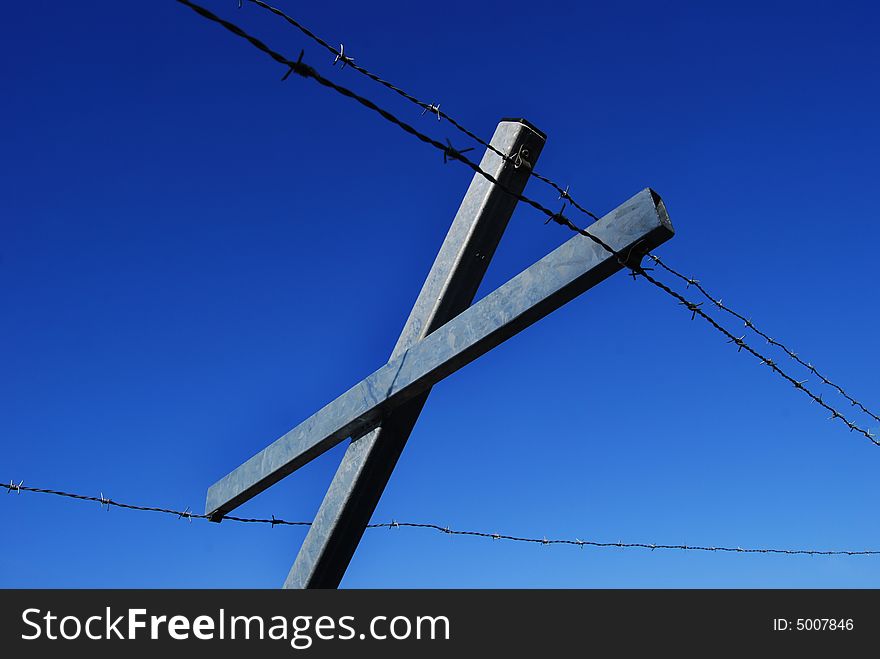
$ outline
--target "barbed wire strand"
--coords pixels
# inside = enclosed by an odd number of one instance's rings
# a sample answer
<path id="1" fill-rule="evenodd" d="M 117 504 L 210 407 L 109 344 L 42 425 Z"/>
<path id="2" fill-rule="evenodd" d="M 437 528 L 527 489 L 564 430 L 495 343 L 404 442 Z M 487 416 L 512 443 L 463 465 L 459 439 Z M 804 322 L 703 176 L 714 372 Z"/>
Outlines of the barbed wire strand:
<path id="1" fill-rule="evenodd" d="M 703 546 L 680 544 L 661 544 L 634 542 L 604 542 L 579 539 L 555 539 L 527 537 L 477 531 L 459 530 L 430 523 L 400 522 L 394 520 L 386 523 L 371 523 L 366 526 L 370 529 L 385 528 L 389 529 L 406 528 L 428 529 L 454 536 L 468 536 L 496 540 L 545 545 L 562 545 L 582 547 L 693 551 L 739 553 L 830 556 L 841 555 L 853 556 L 880 555 L 880 550 L 829 550 L 731 547 L 723 546 Z M 82 501 L 96 502 L 108 510 L 112 507 L 134 511 L 156 512 L 191 521 L 209 519 L 207 515 L 192 513 L 188 507 L 181 511 L 162 507 L 133 505 L 116 501 L 104 496 L 103 492 L 97 497 L 44 488 L 31 487 L 12 481 L 0 484 L 9 493 L 29 492 L 47 494 Z M 311 522 L 278 519 L 274 515 L 269 518 L 248 518 L 225 516 L 224 520 L 254 524 L 263 524 L 271 526 L 312 526 Z"/>
<path id="2" fill-rule="evenodd" d="M 742 321 L 744 326 L 760 337 L 766 340 L 768 344 L 778 347 L 787 354 L 787 356 L 802 366 L 814 375 L 824 384 L 834 389 L 854 406 L 880 423 L 880 417 L 851 396 L 840 386 L 821 374 L 811 362 L 804 361 L 800 356 L 781 342 L 774 339 L 756 326 L 752 320 L 723 303 L 722 299 L 713 297 L 698 280 L 684 275 L 664 262 L 657 256 L 652 253 L 646 254 L 656 264 L 674 276 L 686 282 L 687 286 L 693 286 L 707 299 L 715 306 Z"/>
<path id="3" fill-rule="evenodd" d="M 853 431 L 857 431 L 876 445 L 880 446 L 873 433 L 859 426 L 806 387 L 804 381 L 799 381 L 787 374 L 774 362 L 760 353 L 745 342 L 744 337 L 736 337 L 700 308 L 702 304 L 692 302 L 648 274 L 638 262 L 640 258 L 633 260 L 634 246 L 625 258 L 602 240 L 585 229 L 580 228 L 560 212 L 554 212 L 533 199 L 509 189 L 494 177 L 449 144 L 445 145 L 418 130 L 368 99 L 323 77 L 313 68 L 302 61 L 303 51 L 295 62 L 275 51 L 239 27 L 189 0 L 176 0 L 210 21 L 216 22 L 237 36 L 246 40 L 254 46 L 288 68 L 282 80 L 286 79 L 292 72 L 315 81 L 357 102 L 421 141 L 443 152 L 444 160 L 454 160 L 462 163 L 506 193 L 534 208 L 548 217 L 547 222 L 553 221 L 591 240 L 616 257 L 620 264 L 631 269 L 633 278 L 639 276 L 674 298 L 692 314 L 692 319 L 698 315 L 738 347 L 738 351 L 745 350 L 769 366 L 775 372 L 832 414 L 831 419 L 839 419 Z"/>
<path id="4" fill-rule="evenodd" d="M 745 350 L 760 360 L 761 365 L 766 364 L 771 370 L 808 396 L 821 407 L 832 413 L 831 420 L 840 419 L 851 431 L 856 431 L 863 435 L 875 445 L 880 446 L 875 434 L 851 421 L 840 412 L 823 400 L 822 396 L 815 393 L 805 385 L 806 380 L 798 381 L 780 368 L 773 360 L 759 352 L 746 342 L 744 337 L 737 337 L 722 326 L 708 314 L 700 308 L 703 303 L 694 303 L 688 300 L 683 296 L 647 274 L 644 269 L 634 270 L 635 274 L 639 275 L 674 298 L 695 316 L 700 316 L 715 329 L 728 338 L 728 342 L 736 345 L 739 351 Z"/>
<path id="5" fill-rule="evenodd" d="M 428 111 L 432 112 L 440 119 L 444 119 L 463 134 L 507 161 L 512 163 L 515 157 L 501 151 L 464 126 L 446 112 L 440 110 L 439 105 L 427 103 L 355 62 L 353 58 L 345 54 L 343 43 L 338 49 L 297 20 L 278 8 L 272 6 L 262 0 L 246 0 L 249 2 L 281 18 L 328 51 L 334 58 L 334 64 L 339 61 L 363 75 L 389 89 L 422 109 L 423 113 Z M 840 386 L 821 374 L 813 364 L 805 361 L 781 342 L 775 340 L 755 326 L 751 320 L 722 303 L 722 299 L 711 296 L 697 279 L 683 275 L 652 254 L 648 254 L 659 266 L 688 284 L 692 285 L 717 307 L 729 313 L 743 322 L 745 326 L 772 345 L 779 347 L 792 359 L 808 370 L 824 384 L 834 389 L 855 407 L 879 422 L 880 417 L 850 395 Z M 580 204 L 570 193 L 568 187 L 564 189 L 558 183 L 529 167 L 528 170 L 530 175 L 550 186 L 559 194 L 559 198 L 566 201 L 583 214 L 599 221 L 598 216 Z"/>
<path id="6" fill-rule="evenodd" d="M 294 18 L 279 9 L 260 0 L 246 0 L 251 3 L 278 16 L 300 31 L 306 36 L 323 47 L 334 56 L 334 64 L 338 61 L 399 95 L 423 110 L 423 114 L 429 112 L 446 121 L 460 132 L 508 162 L 513 162 L 515 157 L 501 151 L 456 120 L 453 116 L 440 109 L 439 104 L 425 102 L 355 62 L 353 58 L 345 54 L 343 43 L 338 49 Z M 529 175 L 554 188 L 559 195 L 582 213 L 597 221 L 601 218 L 577 202 L 569 192 L 568 188 L 563 189 L 561 185 L 536 171 L 529 165 Z"/>
<path id="7" fill-rule="evenodd" d="M 67 492 L 57 490 L 24 486 L 22 481 L 17 484 L 13 481 L 9 483 L 0 483 L 2 487 L 6 489 L 7 493 L 16 492 L 29 492 L 46 494 L 78 500 L 95 502 L 108 509 L 112 507 L 135 511 L 154 512 L 172 515 L 182 519 L 209 519 L 208 515 L 192 513 L 188 508 L 182 511 L 159 507 L 134 505 L 116 501 L 104 496 L 102 492 L 98 497 Z M 290 522 L 282 520 L 266 520 L 227 516 L 223 518 L 244 523 L 272 523 L 280 525 L 303 526 L 310 526 L 309 522 Z"/>

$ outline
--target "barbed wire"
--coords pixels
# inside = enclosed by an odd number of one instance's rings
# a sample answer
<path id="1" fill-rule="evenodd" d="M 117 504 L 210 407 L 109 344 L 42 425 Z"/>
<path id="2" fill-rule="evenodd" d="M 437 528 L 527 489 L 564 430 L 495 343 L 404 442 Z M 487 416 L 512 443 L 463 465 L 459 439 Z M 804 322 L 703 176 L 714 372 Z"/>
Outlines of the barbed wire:
<path id="1" fill-rule="evenodd" d="M 766 554 L 833 556 L 838 555 L 857 556 L 880 555 L 880 550 L 833 550 L 729 547 L 725 546 L 706 546 L 679 544 L 663 544 L 632 542 L 604 542 L 580 539 L 555 539 L 528 537 L 478 531 L 459 530 L 431 523 L 401 522 L 393 520 L 391 522 L 367 524 L 367 529 L 381 529 L 413 528 L 433 530 L 444 534 L 543 545 L 562 545 L 584 547 L 665 550 Z M 188 507 L 181 511 L 162 507 L 133 505 L 116 501 L 104 496 L 102 491 L 98 497 L 44 488 L 25 486 L 22 480 L 18 483 L 11 481 L 0 485 L 7 490 L 7 494 L 26 492 L 47 494 L 70 499 L 100 503 L 101 507 L 108 510 L 112 507 L 133 511 L 156 512 L 188 520 L 209 520 L 208 515 L 192 513 Z M 233 516 L 224 516 L 223 520 L 273 526 L 311 526 L 312 522 L 283 520 L 274 516 L 267 518 L 245 518 Z"/>
<path id="2" fill-rule="evenodd" d="M 538 202 L 512 190 L 462 154 L 470 149 L 454 149 L 448 139 L 445 145 L 415 128 L 367 98 L 322 76 L 312 67 L 302 61 L 304 50 L 297 60 L 292 60 L 270 48 L 262 41 L 246 32 L 241 28 L 189 0 L 175 0 L 190 8 L 201 16 L 222 26 L 237 36 L 244 39 L 279 63 L 289 68 L 281 80 L 286 80 L 292 72 L 305 78 L 310 79 L 364 106 L 412 136 L 442 152 L 445 161 L 456 161 L 460 162 L 508 194 L 559 222 L 562 214 L 555 213 Z M 592 239 L 613 253 L 611 249 L 594 236 L 590 235 Z"/>
<path id="3" fill-rule="evenodd" d="M 707 322 L 715 329 L 728 338 L 728 343 L 736 345 L 738 351 L 745 350 L 760 360 L 761 365 L 766 365 L 775 373 L 804 393 L 826 410 L 832 413 L 830 420 L 840 419 L 851 431 L 856 431 L 863 435 L 875 445 L 880 446 L 875 434 L 869 430 L 861 427 L 823 400 L 821 395 L 817 395 L 809 388 L 805 386 L 806 380 L 797 380 L 781 369 L 773 360 L 759 352 L 746 342 L 744 336 L 738 337 L 723 327 L 707 313 L 700 308 L 703 303 L 693 303 L 677 292 L 650 276 L 643 270 L 634 272 L 679 301 L 687 310 L 692 312 L 692 318 L 699 316 Z"/>
<path id="4" fill-rule="evenodd" d="M 514 162 L 516 157 L 503 152 L 463 125 L 448 113 L 440 109 L 440 105 L 435 103 L 427 103 L 355 62 L 353 57 L 345 54 L 344 44 L 341 43 L 338 49 L 294 18 L 277 8 L 261 0 L 246 0 L 281 18 L 328 51 L 334 58 L 334 63 L 341 61 L 343 69 L 347 66 L 399 95 L 422 109 L 422 115 L 429 112 L 441 120 L 445 120 L 458 131 L 494 153 L 507 162 Z M 577 202 L 569 192 L 569 187 L 564 188 L 553 180 L 535 171 L 529 163 L 529 175 L 552 187 L 559 194 L 559 198 L 565 200 L 582 213 L 598 221 L 598 216 Z"/>
<path id="5" fill-rule="evenodd" d="M 645 254 L 667 272 L 684 281 L 688 287 L 692 286 L 717 307 L 742 321 L 745 327 L 764 339 L 771 345 L 779 348 L 787 354 L 787 356 L 805 368 L 815 376 L 824 384 L 834 389 L 854 406 L 880 423 L 880 416 L 874 413 L 857 400 L 849 395 L 843 388 L 820 373 L 811 362 L 807 362 L 781 342 L 776 340 L 758 328 L 752 320 L 723 303 L 722 299 L 713 297 L 697 279 L 686 276 L 665 263 L 657 256 L 652 253 Z"/>
<path id="6" fill-rule="evenodd" d="M 774 362 L 746 343 L 744 337 L 736 337 L 701 308 L 702 303 L 692 302 L 648 274 L 640 264 L 641 255 L 637 253 L 634 245 L 625 257 L 599 238 L 585 229 L 581 228 L 560 212 L 554 212 L 540 203 L 509 188 L 449 144 L 445 145 L 418 130 L 368 99 L 324 77 L 313 68 L 302 61 L 303 51 L 296 62 L 275 51 L 237 26 L 189 0 L 177 0 L 208 20 L 216 22 L 237 36 L 246 40 L 254 46 L 288 68 L 282 80 L 294 72 L 357 102 L 421 141 L 443 152 L 444 160 L 454 160 L 462 163 L 506 193 L 527 204 L 547 216 L 547 222 L 553 221 L 593 241 L 615 257 L 621 265 L 629 268 L 634 279 L 639 276 L 674 298 L 696 318 L 697 314 L 738 347 L 738 351 L 745 350 L 769 366 L 775 372 L 832 414 L 831 419 L 839 419 L 852 431 L 857 431 L 876 445 L 880 446 L 873 433 L 852 421 L 805 386 L 805 381 L 799 381 L 785 372 Z"/>
<path id="7" fill-rule="evenodd" d="M 50 489 L 23 486 L 23 480 L 16 484 L 13 480 L 8 483 L 0 483 L 0 487 L 7 489 L 7 494 L 13 492 L 29 492 L 47 494 L 72 499 L 99 503 L 101 507 L 108 510 L 112 507 L 129 510 L 147 512 L 155 512 L 175 516 L 179 519 L 209 519 L 208 515 L 192 513 L 187 507 L 183 511 L 159 507 L 135 505 L 116 501 L 104 496 L 102 491 L 98 497 Z M 309 522 L 291 522 L 283 520 L 272 519 L 268 520 L 225 516 L 224 519 L 245 523 L 270 523 L 274 525 L 309 526 Z"/>

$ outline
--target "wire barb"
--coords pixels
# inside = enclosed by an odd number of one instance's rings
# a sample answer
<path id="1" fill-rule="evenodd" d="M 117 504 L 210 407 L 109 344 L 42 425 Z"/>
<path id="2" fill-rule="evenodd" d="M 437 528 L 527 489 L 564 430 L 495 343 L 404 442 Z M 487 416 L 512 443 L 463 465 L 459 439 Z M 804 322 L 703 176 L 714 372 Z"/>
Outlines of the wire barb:
<path id="1" fill-rule="evenodd" d="M 439 104 L 424 104 L 422 112 L 420 116 L 424 116 L 427 112 L 431 112 L 437 116 L 437 120 L 440 121 L 442 117 Z"/>
<path id="2" fill-rule="evenodd" d="M 728 343 L 735 343 L 738 347 L 737 352 L 741 351 L 745 345 L 744 341 L 745 335 L 741 337 L 735 337 L 728 340 Z"/>
<path id="3" fill-rule="evenodd" d="M 311 67 L 303 63 L 302 60 L 304 54 L 304 50 L 301 50 L 299 57 L 295 62 L 288 62 L 289 69 L 280 80 L 284 81 L 294 72 L 304 77 L 308 77 L 315 71 Z"/>
<path id="4" fill-rule="evenodd" d="M 337 62 L 342 62 L 341 69 L 344 69 L 347 64 L 353 64 L 354 60 L 355 59 L 345 54 L 344 48 L 344 44 L 340 43 L 340 46 L 338 51 L 333 62 L 334 67 Z"/>
<path id="5" fill-rule="evenodd" d="M 451 145 L 450 139 L 446 138 L 447 145 L 443 152 L 443 156 L 444 164 L 451 160 L 457 160 L 464 161 L 462 154 L 473 150 L 473 146 L 465 149 L 457 150 Z"/>
<path id="6" fill-rule="evenodd" d="M 696 318 L 697 313 L 700 312 L 700 308 L 703 303 L 695 303 L 685 300 L 679 302 L 680 305 L 685 306 L 688 310 L 692 312 L 692 321 Z"/>
<path id="7" fill-rule="evenodd" d="M 565 217 L 563 213 L 566 207 L 564 203 L 559 212 L 551 215 L 546 219 L 544 223 L 545 225 L 552 221 L 562 226 L 569 226 L 571 223 L 569 219 Z"/>

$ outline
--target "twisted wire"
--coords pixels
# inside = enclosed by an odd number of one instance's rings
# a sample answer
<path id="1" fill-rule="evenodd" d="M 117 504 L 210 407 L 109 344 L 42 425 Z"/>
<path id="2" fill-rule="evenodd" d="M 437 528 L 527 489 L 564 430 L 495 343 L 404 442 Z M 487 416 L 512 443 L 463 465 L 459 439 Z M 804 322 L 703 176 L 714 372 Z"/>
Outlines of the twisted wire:
<path id="1" fill-rule="evenodd" d="M 427 529 L 454 536 L 469 536 L 487 539 L 545 545 L 563 545 L 580 547 L 692 551 L 767 554 L 834 556 L 838 555 L 857 556 L 880 555 L 880 550 L 837 550 L 727 547 L 723 546 L 704 546 L 681 544 L 663 544 L 632 542 L 605 542 L 579 539 L 555 539 L 527 537 L 477 531 L 459 530 L 431 523 L 401 522 L 393 521 L 385 523 L 371 523 L 366 526 L 370 529 L 385 528 L 389 529 L 406 528 Z M 158 512 L 190 521 L 210 519 L 206 515 L 191 513 L 188 507 L 181 511 L 162 507 L 133 505 L 112 500 L 101 494 L 97 497 L 44 488 L 24 486 L 22 481 L 17 483 L 0 483 L 9 493 L 29 492 L 47 494 L 75 500 L 96 502 L 108 510 L 112 507 L 134 511 Z M 260 524 L 275 526 L 311 526 L 311 522 L 283 520 L 273 516 L 269 518 L 246 518 L 225 515 L 224 519 L 241 523 Z"/>

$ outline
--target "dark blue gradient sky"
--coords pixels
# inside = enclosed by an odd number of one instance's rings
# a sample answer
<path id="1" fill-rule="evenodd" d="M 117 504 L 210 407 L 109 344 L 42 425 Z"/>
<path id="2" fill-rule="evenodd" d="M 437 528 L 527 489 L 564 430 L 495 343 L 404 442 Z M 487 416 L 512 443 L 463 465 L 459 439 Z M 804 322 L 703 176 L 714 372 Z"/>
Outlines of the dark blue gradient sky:
<path id="1" fill-rule="evenodd" d="M 174 2 L 10 2 L 0 23 L 3 136 L 0 163 L 0 478 L 145 504 L 201 510 L 206 486 L 378 367 L 386 360 L 469 181 L 469 172 L 348 100 L 295 76 L 281 83 L 282 68 L 244 42 Z M 876 278 L 879 72 L 878 6 L 868 2 L 296 3 L 278 3 L 363 64 L 442 108 L 488 139 L 501 116 L 524 116 L 550 135 L 538 169 L 570 188 L 580 202 L 601 214 L 648 185 L 663 195 L 678 235 L 657 252 L 805 356 L 869 406 L 879 405 Z M 376 513 L 376 521 L 407 520 L 518 535 L 707 545 L 880 549 L 874 493 L 880 449 L 833 421 L 816 405 L 646 283 L 618 275 L 436 386 Z M 299 529 L 206 524 L 26 494 L 0 497 L 0 585 L 7 587 L 278 587 L 305 534 Z M 349 587 L 880 586 L 878 558 L 781 557 L 518 545 L 400 529 L 368 532 L 342 585 Z M 352 71 L 333 68 L 326 52 L 254 5 L 206 0 L 206 5 L 294 57 L 299 51 L 324 74 L 367 95 L 440 139 L 470 146 L 459 134 Z M 570 236 L 527 207 L 517 210 L 480 291 L 483 296 Z M 243 515 L 311 519 L 342 453 L 338 447 L 240 509 Z M 556 194 L 532 180 L 526 193 L 554 206 Z"/>

